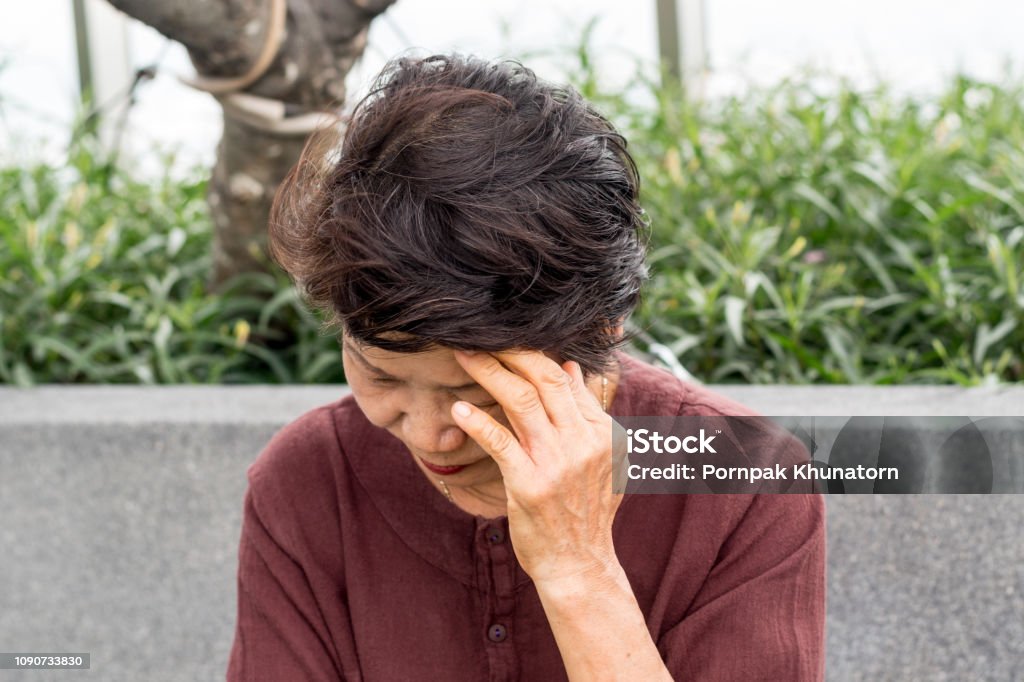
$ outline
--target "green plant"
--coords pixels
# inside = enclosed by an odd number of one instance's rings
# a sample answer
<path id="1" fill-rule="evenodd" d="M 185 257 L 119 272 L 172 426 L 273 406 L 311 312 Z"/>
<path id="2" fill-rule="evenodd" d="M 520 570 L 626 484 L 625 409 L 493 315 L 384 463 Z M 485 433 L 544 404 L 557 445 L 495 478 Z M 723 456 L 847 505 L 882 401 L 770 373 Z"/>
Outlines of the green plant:
<path id="1" fill-rule="evenodd" d="M 106 161 L 89 135 L 74 142 L 65 169 L 44 165 L 0 169 L 0 382 L 22 385 L 46 382 L 129 383 L 298 383 L 343 380 L 336 340 L 319 335 L 320 320 L 302 305 L 284 275 L 247 275 L 234 280 L 220 296 L 203 293 L 209 266 L 211 231 L 205 203 L 205 179 L 198 174 L 183 180 L 164 177 L 155 182 L 140 182 Z"/>
<path id="2" fill-rule="evenodd" d="M 899 96 L 883 86 L 862 91 L 839 79 L 805 75 L 736 96 L 700 102 L 638 70 L 631 88 L 616 93 L 603 85 L 598 64 L 587 43 L 592 24 L 571 56 L 573 81 L 625 132 L 642 176 L 642 201 L 651 219 L 651 281 L 633 323 L 671 350 L 685 368 L 703 381 L 763 383 L 992 383 L 1024 380 L 1024 86 L 1013 79 L 994 84 L 957 76 L 938 97 Z M 246 383 L 342 382 L 337 340 L 321 333 L 322 319 L 306 309 L 283 274 L 241 277 L 221 295 L 204 294 L 211 238 L 203 173 L 143 183 L 117 167 L 84 134 L 73 142 L 66 167 L 0 168 L 0 382 L 24 385 L 43 382 Z"/>
<path id="3" fill-rule="evenodd" d="M 591 59 L 574 77 L 608 112 L 628 138 L 642 177 L 642 201 L 651 218 L 651 281 L 634 323 L 671 349 L 688 370 L 704 381 L 767 383 L 953 383 L 967 385 L 1024 380 L 1024 87 L 1018 82 L 990 83 L 959 76 L 935 98 L 896 95 L 886 86 L 860 91 L 842 79 L 807 75 L 730 97 L 700 102 L 638 73 L 632 90 L 605 95 Z"/>

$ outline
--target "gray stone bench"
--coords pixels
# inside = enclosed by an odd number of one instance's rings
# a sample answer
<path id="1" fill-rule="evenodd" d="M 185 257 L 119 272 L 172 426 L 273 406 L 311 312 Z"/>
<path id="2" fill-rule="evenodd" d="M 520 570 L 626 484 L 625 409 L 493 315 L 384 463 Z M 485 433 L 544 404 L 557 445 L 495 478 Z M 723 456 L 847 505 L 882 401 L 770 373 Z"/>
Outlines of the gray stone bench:
<path id="1" fill-rule="evenodd" d="M 3 651 L 92 653 L 91 671 L 33 672 L 32 680 L 222 680 L 235 619 L 235 563 L 246 468 L 277 429 L 311 407 L 337 399 L 346 387 L 44 387 L 33 389 L 0 388 L 0 644 Z M 829 527 L 828 680 L 1009 680 L 1020 675 L 1024 649 L 1024 495 L 829 496 Z M 1024 413 L 1024 388 L 1004 389 L 821 387 L 732 387 L 717 389 L 768 415 L 1019 415 Z M 0 670 L 0 680 L 18 679 Z"/>

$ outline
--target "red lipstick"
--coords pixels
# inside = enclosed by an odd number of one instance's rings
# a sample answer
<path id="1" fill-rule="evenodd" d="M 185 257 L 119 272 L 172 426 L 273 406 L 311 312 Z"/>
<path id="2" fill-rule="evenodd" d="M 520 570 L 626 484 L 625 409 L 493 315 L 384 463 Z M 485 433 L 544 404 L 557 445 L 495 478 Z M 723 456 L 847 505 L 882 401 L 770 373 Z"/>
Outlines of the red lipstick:
<path id="1" fill-rule="evenodd" d="M 441 475 L 452 475 L 458 473 L 467 467 L 465 465 L 455 466 L 440 466 L 432 464 L 420 458 L 420 460 L 426 468 L 434 473 Z"/>

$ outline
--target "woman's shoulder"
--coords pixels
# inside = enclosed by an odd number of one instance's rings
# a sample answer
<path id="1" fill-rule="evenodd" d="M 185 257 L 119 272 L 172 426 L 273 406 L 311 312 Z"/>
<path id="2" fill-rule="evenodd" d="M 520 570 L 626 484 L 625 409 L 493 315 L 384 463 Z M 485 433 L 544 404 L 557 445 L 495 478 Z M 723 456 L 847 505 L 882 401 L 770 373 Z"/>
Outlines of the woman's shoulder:
<path id="1" fill-rule="evenodd" d="M 621 370 L 618 386 L 611 410 L 613 414 L 623 416 L 662 416 L 673 415 L 696 416 L 756 416 L 755 411 L 704 386 L 678 378 L 666 369 L 657 367 L 634 355 L 621 351 L 616 354 Z"/>
<path id="2" fill-rule="evenodd" d="M 250 485 L 264 489 L 272 488 L 279 497 L 289 490 L 298 495 L 319 487 L 326 481 L 336 479 L 344 461 L 343 434 L 348 437 L 365 428 L 366 422 L 352 395 L 348 394 L 334 401 L 311 409 L 286 424 L 275 433 L 248 468 L 247 475 Z"/>

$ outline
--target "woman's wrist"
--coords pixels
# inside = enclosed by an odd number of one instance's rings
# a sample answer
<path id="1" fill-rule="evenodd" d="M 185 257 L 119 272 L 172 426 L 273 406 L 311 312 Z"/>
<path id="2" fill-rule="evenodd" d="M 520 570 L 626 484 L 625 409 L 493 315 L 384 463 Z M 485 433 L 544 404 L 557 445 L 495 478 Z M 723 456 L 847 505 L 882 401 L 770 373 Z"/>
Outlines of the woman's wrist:
<path id="1" fill-rule="evenodd" d="M 613 591 L 624 583 L 628 586 L 628 578 L 614 553 L 610 558 L 581 564 L 576 569 L 565 569 L 558 574 L 533 580 L 534 584 L 542 600 L 553 600 L 557 602 L 573 603 L 597 592 Z"/>
<path id="2" fill-rule="evenodd" d="M 598 570 L 582 571 L 570 577 L 534 583 L 560 651 L 570 680 L 637 679 L 653 682 L 671 679 L 650 634 L 624 569 L 617 559 Z"/>

